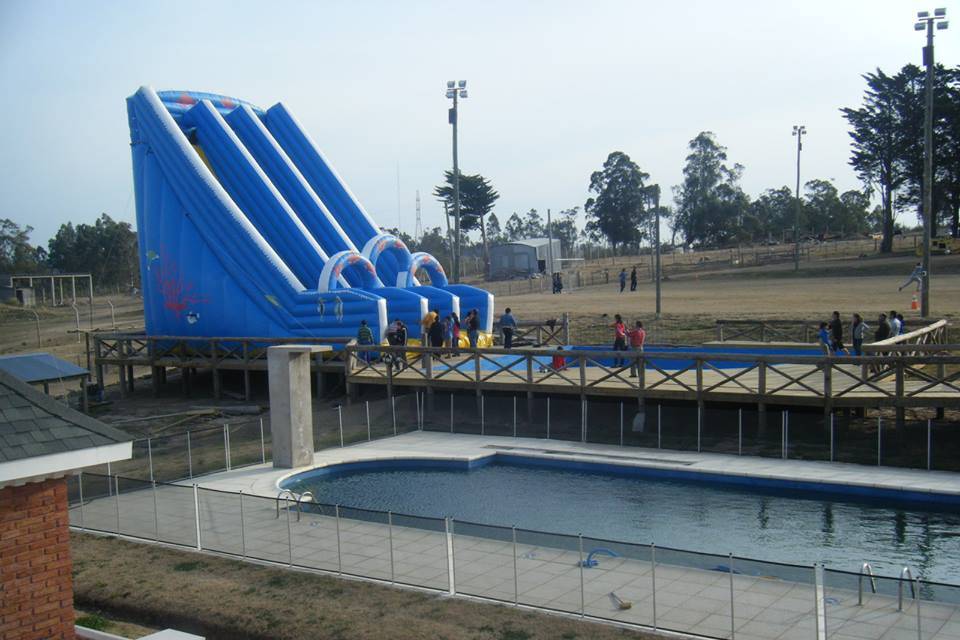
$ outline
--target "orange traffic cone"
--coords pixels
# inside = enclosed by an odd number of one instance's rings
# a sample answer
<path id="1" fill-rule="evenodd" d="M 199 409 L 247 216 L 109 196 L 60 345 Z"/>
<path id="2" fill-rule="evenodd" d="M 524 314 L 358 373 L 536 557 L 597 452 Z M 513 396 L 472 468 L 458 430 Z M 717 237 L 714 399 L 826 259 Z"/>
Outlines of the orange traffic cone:
<path id="1" fill-rule="evenodd" d="M 918 299 L 916 294 L 913 294 L 911 305 L 911 310 L 915 311 L 919 309 Z"/>

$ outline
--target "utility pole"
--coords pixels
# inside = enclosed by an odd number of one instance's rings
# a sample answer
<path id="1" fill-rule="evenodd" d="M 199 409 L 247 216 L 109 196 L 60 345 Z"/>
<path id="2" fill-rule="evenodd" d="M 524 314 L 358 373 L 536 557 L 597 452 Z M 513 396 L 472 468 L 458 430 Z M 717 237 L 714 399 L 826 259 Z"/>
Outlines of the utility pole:
<path id="1" fill-rule="evenodd" d="M 795 208 L 794 243 L 794 255 L 795 271 L 799 271 L 799 260 L 800 256 L 799 241 L 799 223 L 801 207 L 800 184 L 800 155 L 802 148 L 802 138 L 806 131 L 805 125 L 793 125 L 793 134 L 797 139 L 796 187 L 795 192 L 796 199 Z"/>
<path id="2" fill-rule="evenodd" d="M 654 232 L 655 240 L 655 289 L 656 293 L 655 314 L 656 319 L 660 319 L 661 315 L 661 262 L 660 239 L 660 213 L 659 209 L 660 195 L 660 186 L 657 184 L 650 187 L 653 195 L 655 218 L 655 228 Z"/>
<path id="3" fill-rule="evenodd" d="M 452 127 L 453 172 L 454 176 L 454 220 L 455 246 L 453 266 L 453 283 L 459 283 L 461 268 L 460 262 L 461 258 L 460 207 L 461 209 L 460 198 L 458 156 L 458 97 L 467 98 L 466 80 L 447 81 L 447 88 L 446 97 L 453 100 L 453 106 L 448 113 L 448 120 Z"/>
<path id="4" fill-rule="evenodd" d="M 551 214 L 551 211 L 548 207 L 547 214 L 547 225 L 548 247 L 548 257 L 549 265 L 547 269 L 548 274 L 552 277 L 554 272 L 553 268 L 554 262 L 552 243 Z"/>
<path id="5" fill-rule="evenodd" d="M 416 217 L 414 235 L 414 239 L 418 244 L 423 235 L 421 216 L 421 203 L 419 189 L 416 192 Z"/>
<path id="6" fill-rule="evenodd" d="M 926 45 L 923 50 L 923 63 L 926 69 L 925 86 L 924 153 L 923 198 L 923 214 L 924 222 L 921 288 L 921 317 L 928 317 L 930 312 L 930 290 L 931 242 L 933 215 L 932 206 L 933 176 L 933 103 L 934 59 L 934 28 L 941 30 L 948 28 L 945 8 L 936 8 L 932 17 L 928 11 L 918 12 L 914 28 L 918 31 L 926 30 Z"/>

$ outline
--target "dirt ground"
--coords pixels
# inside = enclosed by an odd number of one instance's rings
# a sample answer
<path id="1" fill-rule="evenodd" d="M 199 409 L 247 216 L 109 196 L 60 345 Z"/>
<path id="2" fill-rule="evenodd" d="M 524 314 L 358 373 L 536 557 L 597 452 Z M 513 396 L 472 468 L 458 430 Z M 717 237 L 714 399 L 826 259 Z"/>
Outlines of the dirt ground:
<path id="1" fill-rule="evenodd" d="M 658 636 L 503 606 L 468 601 L 370 583 L 258 565 L 234 560 L 87 534 L 74 533 L 70 536 L 73 556 L 75 600 L 79 606 L 150 626 L 169 627 L 206 636 L 210 640 L 277 640 L 309 638 L 350 640 L 442 638 L 448 640 L 611 640 L 615 638 L 650 639 Z"/>

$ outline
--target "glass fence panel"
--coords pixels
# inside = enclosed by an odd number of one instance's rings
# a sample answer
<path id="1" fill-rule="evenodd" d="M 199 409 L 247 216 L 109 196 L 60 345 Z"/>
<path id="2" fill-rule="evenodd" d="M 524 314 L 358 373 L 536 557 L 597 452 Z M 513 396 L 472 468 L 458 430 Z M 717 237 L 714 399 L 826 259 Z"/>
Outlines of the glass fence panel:
<path id="1" fill-rule="evenodd" d="M 394 514 L 393 519 L 392 535 L 393 539 L 394 573 L 396 582 L 444 590 L 448 589 L 447 543 L 443 519 Z"/>
<path id="2" fill-rule="evenodd" d="M 547 424 L 547 415 L 548 401 L 546 396 L 529 396 L 524 395 L 516 397 L 517 405 L 517 416 L 518 436 L 530 438 L 546 438 L 548 433 Z"/>
<path id="3" fill-rule="evenodd" d="M 114 479 L 110 476 L 99 474 L 84 472 L 81 479 L 82 483 L 82 491 L 84 500 L 83 511 L 84 526 L 89 529 L 104 531 L 116 532 L 116 504 L 113 497 L 114 491 Z"/>
<path id="4" fill-rule="evenodd" d="M 340 434 L 340 413 L 339 405 L 326 406 L 325 404 L 318 407 L 314 407 L 313 414 L 313 426 L 314 450 L 317 451 L 333 447 L 339 447 L 341 443 Z"/>
<path id="5" fill-rule="evenodd" d="M 290 538 L 293 522 L 296 518 L 296 508 L 293 501 L 279 501 L 279 518 L 277 514 L 278 501 L 273 498 L 254 496 L 244 496 L 243 524 L 246 552 L 247 556 L 258 559 L 284 563 L 290 563 Z M 290 518 L 290 527 L 288 528 L 288 510 Z"/>
<path id="6" fill-rule="evenodd" d="M 465 434 L 480 434 L 483 428 L 481 412 L 481 396 L 476 393 L 466 393 L 452 394 L 453 404 L 451 409 L 453 417 L 454 432 Z"/>
<path id="7" fill-rule="evenodd" d="M 236 555 L 245 555 L 245 534 L 241 517 L 240 494 L 199 488 L 197 497 L 201 540 L 203 548 Z"/>
<path id="8" fill-rule="evenodd" d="M 117 496 L 118 532 L 124 535 L 142 538 L 153 539 L 157 537 L 157 521 L 154 506 L 154 497 L 152 484 L 148 481 L 120 477 L 114 482 L 119 492 Z"/>
<path id="9" fill-rule="evenodd" d="M 714 637 L 729 638 L 731 634 L 730 559 L 724 556 L 708 554 L 698 554 L 658 547 L 655 551 L 656 566 L 656 603 L 658 627 L 675 631 Z M 754 579 L 737 574 L 738 568 L 734 566 L 734 590 L 746 591 L 754 586 Z M 777 637 L 764 634 L 754 634 L 763 637 Z"/>
<path id="10" fill-rule="evenodd" d="M 581 424 L 582 414 L 581 400 L 576 396 L 569 396 L 555 395 L 548 398 L 548 416 L 549 438 L 559 440 L 581 441 L 582 436 Z"/>
<path id="11" fill-rule="evenodd" d="M 682 405 L 662 404 L 660 410 L 660 416 L 662 420 L 660 439 L 662 448 L 693 451 L 697 450 L 698 442 L 698 414 L 696 405 Z"/>
<path id="12" fill-rule="evenodd" d="M 931 468 L 937 470 L 960 471 L 960 429 L 956 429 L 956 423 L 947 422 L 942 420 L 933 420 L 930 425 L 931 453 Z"/>
<path id="13" fill-rule="evenodd" d="M 736 406 L 706 403 L 704 409 L 704 413 L 702 417 L 701 450 L 726 453 L 738 453 L 741 415 Z"/>
<path id="14" fill-rule="evenodd" d="M 454 526 L 454 535 L 453 539 L 456 586 L 457 592 L 509 602 L 514 602 L 516 594 L 514 546 L 511 529 L 467 522 L 455 521 Z"/>
<path id="15" fill-rule="evenodd" d="M 225 443 L 224 432 L 222 427 L 194 430 L 190 431 L 190 457 L 192 464 L 192 476 L 196 476 L 226 470 Z"/>
<path id="16" fill-rule="evenodd" d="M 453 432 L 453 414 L 451 410 L 453 394 L 446 392 L 436 391 L 432 393 L 427 393 L 424 402 L 424 416 L 423 431 Z"/>
<path id="17" fill-rule="evenodd" d="M 259 420 L 238 423 L 230 423 L 229 428 L 230 460 L 232 469 L 262 463 L 261 433 Z"/>
<path id="18" fill-rule="evenodd" d="M 138 440 L 134 440 L 132 444 L 132 457 L 126 460 L 122 460 L 111 463 L 111 474 L 127 478 L 145 480 L 150 480 L 149 451 L 146 438 Z"/>
<path id="19" fill-rule="evenodd" d="M 584 563 L 583 568 L 585 614 L 592 616 L 628 623 L 653 626 L 653 586 L 649 546 L 623 543 L 584 537 L 583 542 Z"/>
<path id="20" fill-rule="evenodd" d="M 339 436 L 340 422 L 342 419 L 343 439 L 344 445 L 367 441 L 371 437 L 379 437 L 375 435 L 371 436 L 371 432 L 368 428 L 367 415 L 367 402 L 353 402 L 348 404 L 341 404 L 339 408 L 340 415 L 333 415 L 327 417 L 336 420 L 337 438 L 335 446 L 339 446 Z M 390 418 L 389 407 L 387 404 L 385 421 L 389 426 Z"/>
<path id="21" fill-rule="evenodd" d="M 398 434 L 411 432 L 419 430 L 420 415 L 419 417 L 421 399 L 424 394 L 420 391 L 413 392 L 394 395 L 394 409 L 396 416 L 396 425 Z"/>
<path id="22" fill-rule="evenodd" d="M 520 425 L 522 405 L 518 396 L 510 394 L 484 393 L 483 397 L 484 407 L 484 433 L 487 435 L 511 437 L 520 433 Z"/>
<path id="23" fill-rule="evenodd" d="M 580 569 L 578 565 L 580 559 L 578 537 L 517 529 L 518 575 L 518 603 L 575 613 L 581 613 Z"/>
<path id="24" fill-rule="evenodd" d="M 877 417 L 858 417 L 854 410 L 837 411 L 834 416 L 835 461 L 877 465 Z"/>
<path id="25" fill-rule="evenodd" d="M 883 465 L 889 466 L 926 469 L 927 455 L 927 421 L 905 420 L 899 425 L 894 418 L 889 419 L 885 417 L 882 422 L 881 445 L 881 461 Z"/>
<path id="26" fill-rule="evenodd" d="M 341 571 L 340 554 L 338 547 L 337 526 L 335 507 L 331 505 L 307 503 L 301 504 L 300 511 L 291 501 L 288 507 L 282 501 L 280 519 L 285 527 L 289 508 L 290 530 L 293 564 L 332 571 Z"/>
<path id="27" fill-rule="evenodd" d="M 388 580 L 392 579 L 391 566 L 391 530 L 387 513 L 341 506 L 339 510 L 340 514 L 340 554 L 342 571 L 349 574 Z"/>
<path id="28" fill-rule="evenodd" d="M 151 439 L 151 445 L 154 479 L 161 482 L 170 482 L 190 478 L 190 462 L 187 454 L 186 433 L 180 433 L 166 436 L 155 437 Z"/>
<path id="29" fill-rule="evenodd" d="M 159 539 L 164 542 L 189 546 L 196 546 L 196 507 L 192 487 L 167 484 L 158 484 L 156 490 L 157 516 Z"/>
<path id="30" fill-rule="evenodd" d="M 83 527 L 81 504 L 80 494 L 81 486 L 79 475 L 71 475 L 66 477 L 67 497 L 69 522 L 70 526 Z"/>
<path id="31" fill-rule="evenodd" d="M 787 413 L 786 434 L 786 449 L 787 457 L 791 459 L 812 460 L 829 460 L 830 454 L 829 419 L 825 419 L 823 411 L 806 411 L 792 410 Z"/>
<path id="32" fill-rule="evenodd" d="M 587 418 L 586 441 L 591 443 L 620 445 L 626 428 L 626 413 L 623 401 L 619 400 L 589 399 L 587 403 Z"/>
<path id="33" fill-rule="evenodd" d="M 624 420 L 624 428 L 623 441 L 625 446 L 658 448 L 658 433 L 662 435 L 663 424 L 658 424 L 662 418 L 662 410 L 659 404 L 648 402 L 641 404 L 637 401 L 632 400 L 623 402 Z"/>

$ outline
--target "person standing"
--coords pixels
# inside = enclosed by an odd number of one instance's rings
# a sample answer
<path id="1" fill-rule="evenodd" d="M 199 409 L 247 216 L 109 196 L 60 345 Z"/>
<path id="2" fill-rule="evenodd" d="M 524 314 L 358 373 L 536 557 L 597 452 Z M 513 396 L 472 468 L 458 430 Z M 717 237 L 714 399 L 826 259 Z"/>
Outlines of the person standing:
<path id="1" fill-rule="evenodd" d="M 435 308 L 433 311 L 434 316 L 434 320 L 429 329 L 429 334 L 430 346 L 439 348 L 443 346 L 443 326 L 439 319 L 439 312 Z"/>
<path id="2" fill-rule="evenodd" d="M 433 311 L 428 311 L 421 321 L 421 341 L 424 346 L 430 346 L 430 329 L 437 320 L 439 316 Z"/>
<path id="3" fill-rule="evenodd" d="M 361 319 L 357 334 L 357 345 L 373 345 L 374 343 L 373 333 L 367 323 L 368 321 Z M 362 352 L 362 358 L 369 363 L 370 357 L 370 351 L 367 351 Z"/>
<path id="4" fill-rule="evenodd" d="M 827 352 L 829 354 L 831 350 L 831 345 L 829 327 L 828 322 L 820 322 L 818 336 L 820 343 Z"/>
<path id="5" fill-rule="evenodd" d="M 627 330 L 620 314 L 615 314 L 615 321 L 611 326 L 614 330 L 614 338 L 613 351 L 627 351 L 626 340 L 626 336 Z M 624 360 L 618 357 L 614 359 L 614 366 L 624 366 Z"/>
<path id="6" fill-rule="evenodd" d="M 472 349 L 476 349 L 478 345 L 479 329 L 479 313 L 477 309 L 471 310 L 467 319 L 468 335 L 469 342 Z"/>
<path id="7" fill-rule="evenodd" d="M 455 312 L 451 312 L 450 316 L 452 324 L 452 340 L 453 356 L 459 356 L 459 352 L 461 329 L 461 323 L 457 313 Z"/>
<path id="8" fill-rule="evenodd" d="M 832 319 L 830 323 L 831 350 L 836 354 L 840 354 L 844 351 L 843 338 L 843 327 L 839 312 L 835 310 L 832 315 Z"/>
<path id="9" fill-rule="evenodd" d="M 503 344 L 505 349 L 510 349 L 512 346 L 514 333 L 517 327 L 517 323 L 511 311 L 511 308 L 507 307 L 500 319 L 500 326 L 503 337 Z"/>
<path id="10" fill-rule="evenodd" d="M 622 294 L 625 289 L 626 285 L 627 274 L 625 268 L 622 268 L 619 274 L 619 292 Z"/>
<path id="11" fill-rule="evenodd" d="M 453 344 L 453 323 L 452 314 L 445 317 L 443 321 L 443 333 L 444 341 L 443 346 L 446 348 L 452 348 Z"/>
<path id="12" fill-rule="evenodd" d="M 878 319 L 878 325 L 874 335 L 874 341 L 877 342 L 884 340 L 890 337 L 891 330 L 885 313 L 880 313 Z"/>
<path id="13" fill-rule="evenodd" d="M 854 355 L 858 356 L 862 356 L 862 346 L 866 333 L 869 329 L 869 326 L 863 321 L 861 315 L 858 313 L 853 314 L 853 319 L 851 327 L 851 334 L 853 345 Z"/>
<path id="14" fill-rule="evenodd" d="M 562 294 L 563 288 L 563 280 L 561 272 L 556 272 L 556 294 Z"/>
<path id="15" fill-rule="evenodd" d="M 896 337 L 902 333 L 903 329 L 901 317 L 895 310 L 891 310 L 888 316 L 888 321 L 890 324 L 890 337 Z"/>
<path id="16" fill-rule="evenodd" d="M 630 276 L 630 291 L 633 292 L 637 290 L 638 279 L 636 266 L 634 266 L 631 271 Z"/>
<path id="17" fill-rule="evenodd" d="M 643 353 L 646 334 L 642 322 L 638 320 L 635 324 L 635 328 L 629 331 L 628 335 L 630 343 L 630 347 L 636 352 Z M 630 377 L 637 377 L 639 368 L 636 360 L 631 361 L 631 368 Z"/>

